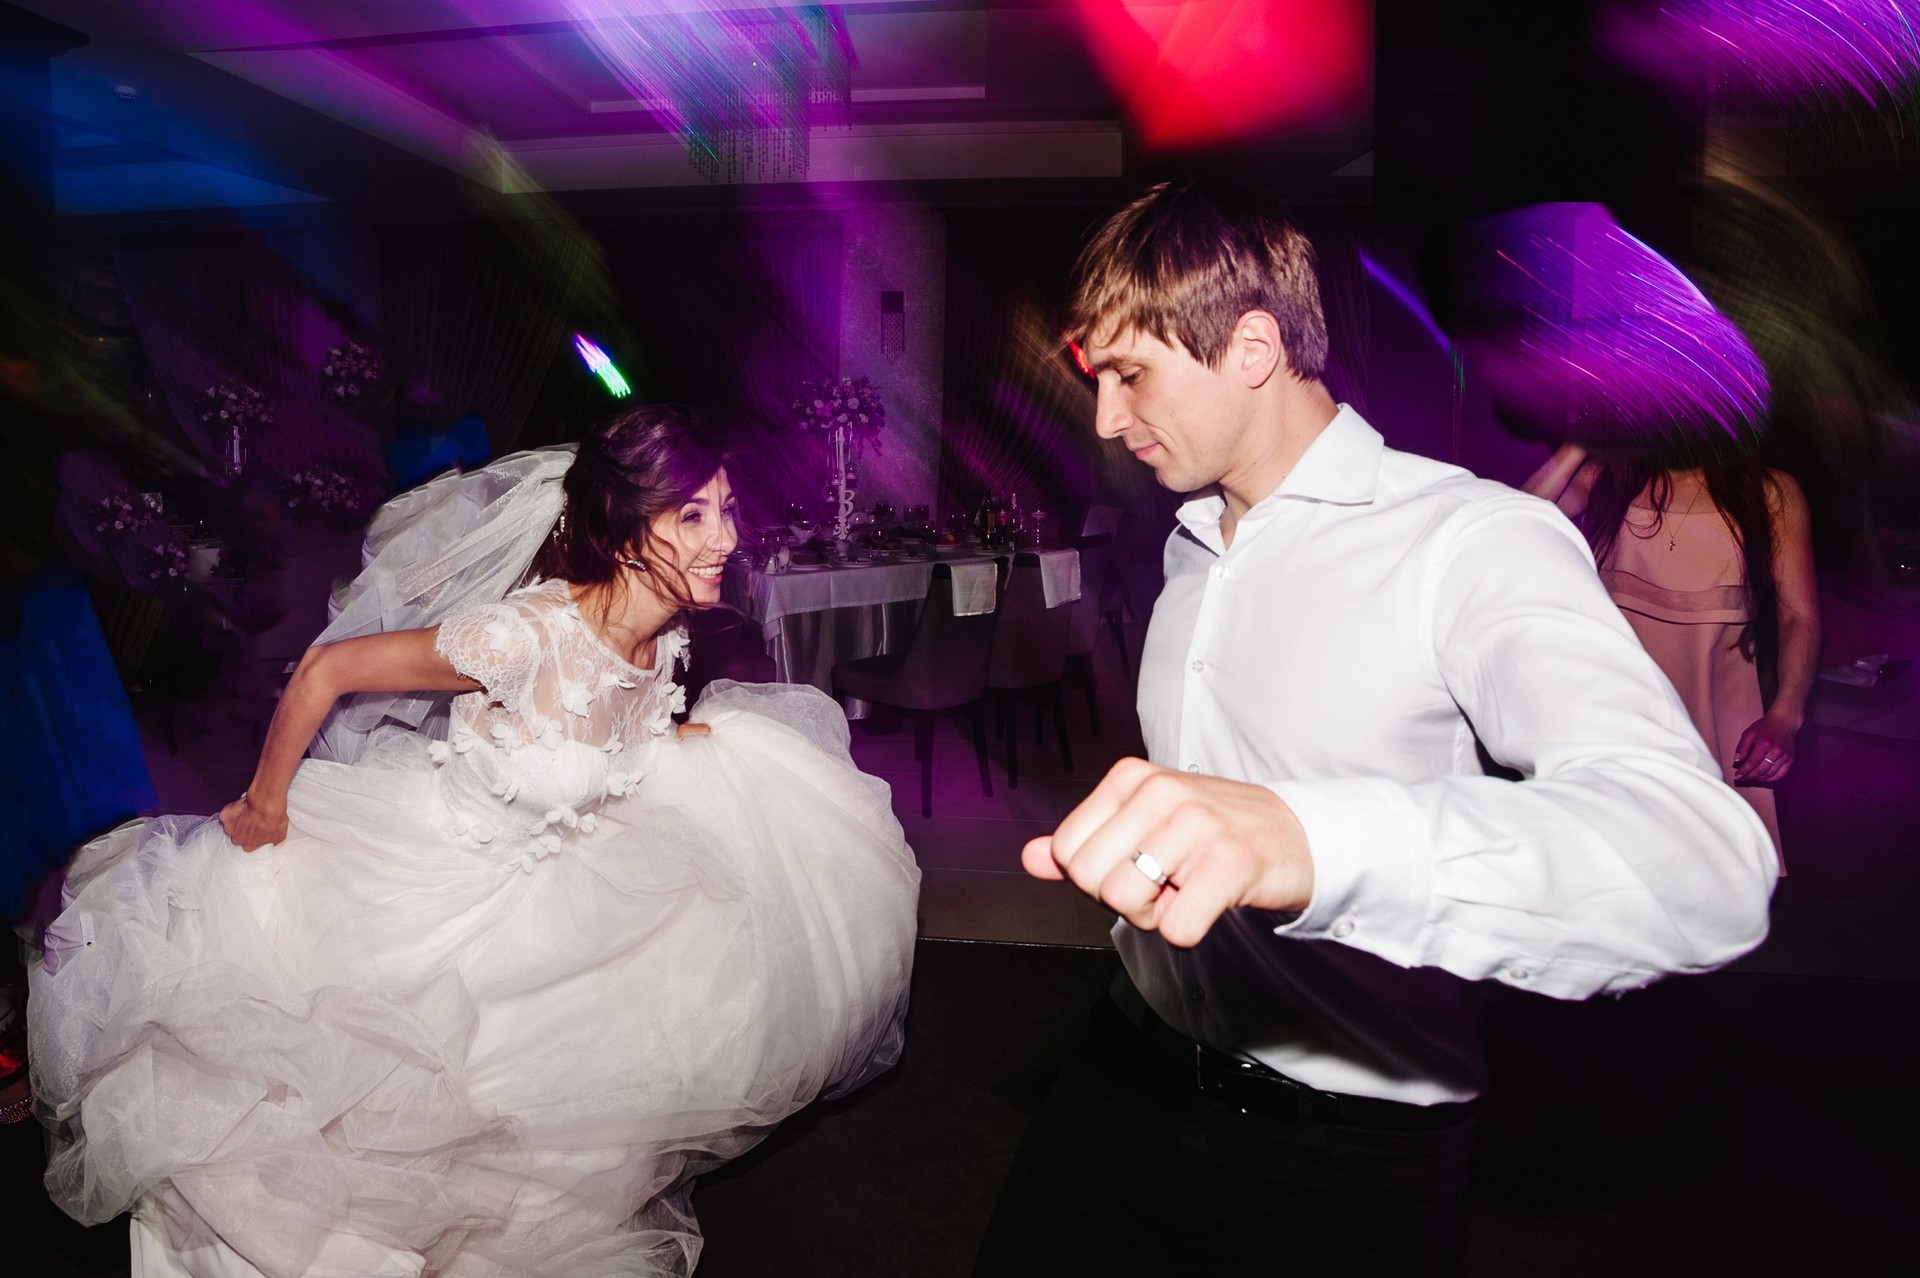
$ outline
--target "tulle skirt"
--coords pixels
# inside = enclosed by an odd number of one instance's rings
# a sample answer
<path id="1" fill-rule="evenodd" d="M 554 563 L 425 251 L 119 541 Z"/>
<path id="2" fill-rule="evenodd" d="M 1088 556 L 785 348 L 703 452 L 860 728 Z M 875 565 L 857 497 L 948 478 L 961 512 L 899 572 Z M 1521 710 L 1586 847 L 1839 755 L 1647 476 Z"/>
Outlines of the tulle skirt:
<path id="1" fill-rule="evenodd" d="M 692 1271 L 700 1241 L 687 1198 L 690 1177 L 744 1151 L 800 1106 L 859 1086 L 899 1057 L 919 877 L 884 786 L 851 766 L 838 707 L 809 689 L 719 683 L 694 711 L 712 735 L 665 742 L 639 790 L 601 806 L 598 823 L 526 873 L 502 870 L 502 853 L 438 834 L 425 741 L 394 732 L 357 764 L 304 763 L 288 797 L 292 832 L 282 845 L 243 855 L 209 817 L 132 822 L 84 847 L 69 872 L 69 901 L 31 975 L 34 1084 L 55 1141 L 46 1181 L 60 1206 L 87 1224 L 135 1209 L 136 1251 L 152 1252 L 149 1273 L 231 1274 L 676 1275 Z"/>

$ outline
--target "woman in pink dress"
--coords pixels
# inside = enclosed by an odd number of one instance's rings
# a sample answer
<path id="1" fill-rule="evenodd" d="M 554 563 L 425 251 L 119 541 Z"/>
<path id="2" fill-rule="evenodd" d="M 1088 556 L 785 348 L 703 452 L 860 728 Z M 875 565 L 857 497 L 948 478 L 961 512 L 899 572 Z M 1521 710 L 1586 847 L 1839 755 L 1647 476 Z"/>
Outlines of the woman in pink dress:
<path id="1" fill-rule="evenodd" d="M 1578 444 L 1564 444 L 1524 487 L 1554 502 L 1585 531 L 1607 589 L 1653 659 L 1669 677 L 1727 780 L 1752 804 L 1781 848 L 1772 786 L 1789 774 L 1820 651 L 1817 592 L 1806 501 L 1790 475 L 1766 468 L 1749 442 L 1715 450 L 1690 468 L 1663 469 L 1644 459 L 1592 459 Z M 1776 633 L 1777 688 L 1770 702 L 1764 699 L 1757 658 Z"/>

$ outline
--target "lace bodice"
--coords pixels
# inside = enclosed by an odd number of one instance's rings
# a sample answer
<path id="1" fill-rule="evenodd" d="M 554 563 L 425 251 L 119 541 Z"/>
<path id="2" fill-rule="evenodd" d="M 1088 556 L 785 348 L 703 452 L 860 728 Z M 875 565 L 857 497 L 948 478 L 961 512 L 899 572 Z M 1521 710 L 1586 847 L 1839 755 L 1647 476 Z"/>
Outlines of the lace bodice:
<path id="1" fill-rule="evenodd" d="M 672 730 L 672 715 L 685 707 L 685 693 L 672 679 L 675 664 L 686 651 L 686 634 L 680 628 L 660 633 L 654 669 L 640 670 L 613 651 L 586 622 L 564 582 L 548 581 L 521 588 L 499 602 L 458 612 L 441 623 L 434 647 L 457 671 L 483 685 L 483 691 L 460 695 L 453 703 L 449 739 L 431 746 L 451 836 L 498 847 L 506 864 L 525 871 L 562 848 L 569 833 L 594 829 L 593 809 L 610 796 L 627 793 L 637 785 L 657 744 Z"/>

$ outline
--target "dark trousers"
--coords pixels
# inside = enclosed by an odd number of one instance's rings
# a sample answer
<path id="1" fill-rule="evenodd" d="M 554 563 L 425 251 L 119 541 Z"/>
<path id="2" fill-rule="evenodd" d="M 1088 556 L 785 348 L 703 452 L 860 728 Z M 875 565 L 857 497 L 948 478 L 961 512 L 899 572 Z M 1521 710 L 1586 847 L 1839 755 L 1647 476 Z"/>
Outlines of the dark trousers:
<path id="1" fill-rule="evenodd" d="M 1103 1002 L 1029 1128 L 990 1221 L 973 1278 L 1156 1275 L 1338 1275 L 1343 1278 L 1454 1273 L 1467 1189 L 1473 1120 L 1428 1132 L 1289 1122 L 1239 1112 L 1199 1094 L 1111 1002 Z"/>

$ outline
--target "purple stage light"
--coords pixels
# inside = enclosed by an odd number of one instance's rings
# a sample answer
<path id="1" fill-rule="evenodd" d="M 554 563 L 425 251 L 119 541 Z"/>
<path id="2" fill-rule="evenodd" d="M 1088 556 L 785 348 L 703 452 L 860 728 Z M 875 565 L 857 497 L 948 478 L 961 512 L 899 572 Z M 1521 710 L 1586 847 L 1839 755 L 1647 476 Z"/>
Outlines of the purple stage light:
<path id="1" fill-rule="evenodd" d="M 1679 36 L 1682 56 L 1668 64 L 1675 75 L 1697 76 L 1704 57 L 1729 88 L 1752 90 L 1775 100 L 1856 98 L 1874 106 L 1907 94 L 1920 70 L 1920 4 L 1913 0 L 1675 0 L 1659 10 L 1666 33 Z"/>
<path id="2" fill-rule="evenodd" d="M 1424 303 L 1404 282 L 1362 250 L 1355 254 L 1364 271 L 1379 284 L 1412 315 L 1450 358 L 1454 356 L 1454 344 L 1440 327 Z"/>
<path id="3" fill-rule="evenodd" d="M 1767 411 L 1769 390 L 1765 369 L 1747 340 L 1676 267 L 1618 225 L 1604 206 L 1550 203 L 1481 221 L 1467 236 L 1463 294 L 1470 308 L 1483 318 L 1468 340 L 1478 372 L 1487 378 L 1505 416 L 1550 438 L 1572 438 L 1595 448 L 1650 444 L 1712 434 L 1734 436 L 1759 426 Z"/>

